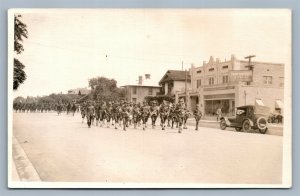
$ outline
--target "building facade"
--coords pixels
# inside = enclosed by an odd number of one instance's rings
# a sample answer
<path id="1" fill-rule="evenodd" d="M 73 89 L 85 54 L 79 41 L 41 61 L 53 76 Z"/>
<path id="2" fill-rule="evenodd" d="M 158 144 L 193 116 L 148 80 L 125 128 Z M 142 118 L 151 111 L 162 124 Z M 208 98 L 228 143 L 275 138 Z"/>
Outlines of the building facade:
<path id="1" fill-rule="evenodd" d="M 156 96 L 159 91 L 160 91 L 160 87 L 159 86 L 155 86 L 137 85 L 127 85 L 122 87 L 126 89 L 126 100 L 135 103 L 142 103 L 145 97 L 150 96 Z"/>
<path id="2" fill-rule="evenodd" d="M 256 104 L 268 106 L 273 111 L 278 111 L 283 112 L 284 82 L 284 64 L 277 63 L 257 62 L 254 61 L 250 63 L 246 60 L 238 60 L 233 54 L 230 60 L 221 62 L 219 59 L 214 60 L 214 58 L 210 57 L 209 62 L 203 62 L 203 65 L 198 67 L 192 66 L 189 71 L 191 76 L 191 89 L 186 93 L 182 91 L 176 93 L 176 101 L 182 97 L 187 99 L 187 105 L 190 110 L 195 110 L 197 103 L 205 116 L 215 115 L 214 114 L 219 106 L 222 110 L 223 115 L 231 115 L 235 112 L 235 107 L 245 105 L 254 105 Z"/>
<path id="3" fill-rule="evenodd" d="M 159 82 L 160 87 L 161 85 L 161 90 L 160 94 L 163 95 L 175 96 L 176 92 L 179 91 L 185 91 L 185 88 L 189 89 L 190 87 L 191 89 L 191 79 L 190 72 L 188 71 L 172 70 L 168 70 Z"/>

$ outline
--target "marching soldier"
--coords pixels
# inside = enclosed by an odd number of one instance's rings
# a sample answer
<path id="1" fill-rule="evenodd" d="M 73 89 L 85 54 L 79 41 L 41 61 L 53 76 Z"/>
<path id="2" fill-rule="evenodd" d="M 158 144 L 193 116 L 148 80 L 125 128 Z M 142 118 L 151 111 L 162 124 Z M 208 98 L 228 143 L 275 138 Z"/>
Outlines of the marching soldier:
<path id="1" fill-rule="evenodd" d="M 86 109 L 86 102 L 84 102 L 80 105 L 80 109 L 82 120 L 82 124 L 84 121 L 84 119 L 86 115 L 85 111 Z"/>
<path id="2" fill-rule="evenodd" d="M 159 106 L 158 108 L 157 103 L 154 99 L 154 101 L 152 101 L 150 109 L 150 116 L 152 123 L 152 129 L 156 128 L 155 127 L 155 123 L 158 116 L 159 110 Z"/>
<path id="3" fill-rule="evenodd" d="M 141 109 L 142 114 L 143 130 L 147 129 L 146 128 L 146 124 L 150 115 L 150 108 L 145 100 L 144 102 L 143 100 L 143 105 Z"/>
<path id="4" fill-rule="evenodd" d="M 112 117 L 112 104 L 113 103 L 109 102 L 107 107 L 106 110 L 106 114 L 105 112 L 106 116 L 107 128 L 111 127 L 110 126 L 110 121 Z"/>
<path id="5" fill-rule="evenodd" d="M 181 133 L 182 131 L 182 126 L 184 121 L 185 115 L 185 104 L 183 99 L 180 99 L 176 106 L 176 109 L 175 110 L 177 118 L 179 130 L 178 129 L 178 133 Z"/>
<path id="6" fill-rule="evenodd" d="M 85 112 L 86 112 L 87 124 L 90 129 L 90 127 L 94 118 L 95 108 L 91 102 L 92 101 L 88 101 Z"/>
<path id="7" fill-rule="evenodd" d="M 195 130 L 198 131 L 198 128 L 199 122 L 202 116 L 202 113 L 199 108 L 199 107 L 198 103 L 197 106 L 193 113 L 194 116 L 196 121 L 196 126 Z"/>
<path id="8" fill-rule="evenodd" d="M 169 106 L 166 102 L 165 100 L 164 100 L 159 109 L 159 115 L 161 120 L 161 124 L 162 130 L 165 130 L 165 123 L 169 115 Z"/>
<path id="9" fill-rule="evenodd" d="M 136 129 L 138 124 L 141 119 L 141 109 L 139 105 L 138 104 L 134 104 L 134 106 L 132 112 L 133 120 L 134 128 Z"/>

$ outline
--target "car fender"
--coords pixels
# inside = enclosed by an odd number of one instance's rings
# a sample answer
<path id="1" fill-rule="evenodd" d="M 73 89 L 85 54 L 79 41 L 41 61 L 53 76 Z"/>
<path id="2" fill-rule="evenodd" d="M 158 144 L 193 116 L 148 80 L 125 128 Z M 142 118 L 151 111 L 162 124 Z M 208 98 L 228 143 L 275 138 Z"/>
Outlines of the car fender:
<path id="1" fill-rule="evenodd" d="M 220 120 L 224 119 L 226 123 L 227 126 L 230 126 L 231 124 L 227 117 L 222 117 Z"/>
<path id="2" fill-rule="evenodd" d="M 249 120 L 251 128 L 253 125 L 254 127 L 254 122 L 250 119 L 248 118 L 244 120 Z"/>

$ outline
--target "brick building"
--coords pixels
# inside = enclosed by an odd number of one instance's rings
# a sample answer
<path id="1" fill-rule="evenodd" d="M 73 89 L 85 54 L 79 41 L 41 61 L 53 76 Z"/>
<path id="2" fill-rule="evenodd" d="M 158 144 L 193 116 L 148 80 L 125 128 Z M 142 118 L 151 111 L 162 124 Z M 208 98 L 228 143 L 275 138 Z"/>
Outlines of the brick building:
<path id="1" fill-rule="evenodd" d="M 218 107 L 221 107 L 224 115 L 231 115 L 234 113 L 235 107 L 243 105 L 254 105 L 256 104 L 268 106 L 273 111 L 277 110 L 283 112 L 284 82 L 284 64 L 277 63 L 259 62 L 252 61 L 249 67 L 249 61 L 245 60 L 238 60 L 233 54 L 230 60 L 221 62 L 219 59 L 214 60 L 211 56 L 208 63 L 204 62 L 202 66 L 196 67 L 192 65 L 189 71 L 191 76 L 191 87 L 186 94 L 182 91 L 176 93 L 176 101 L 181 97 L 187 97 L 187 107 L 192 110 L 194 110 L 197 103 L 205 116 L 213 115 L 216 111 Z"/>

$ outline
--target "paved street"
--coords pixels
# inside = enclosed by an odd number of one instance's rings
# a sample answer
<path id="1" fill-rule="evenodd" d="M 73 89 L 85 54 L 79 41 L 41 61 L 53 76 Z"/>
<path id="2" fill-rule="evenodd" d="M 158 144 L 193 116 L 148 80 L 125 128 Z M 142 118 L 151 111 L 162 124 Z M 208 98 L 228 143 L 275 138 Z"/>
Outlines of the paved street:
<path id="1" fill-rule="evenodd" d="M 67 181 L 71 182 L 78 181 L 101 182 L 168 182 L 205 183 L 263 183 L 267 184 L 276 183 L 281 183 L 282 170 L 282 136 L 266 134 L 245 133 L 232 131 L 223 131 L 217 128 L 201 127 L 199 131 L 194 131 L 192 127 L 180 134 L 174 129 L 161 130 L 159 126 L 154 130 L 150 128 L 143 132 L 140 126 L 137 130 L 130 128 L 125 132 L 120 129 L 93 127 L 89 129 L 86 124 L 82 124 L 80 115 L 68 116 L 64 113 L 61 117 L 54 113 L 14 113 L 13 134 L 24 151 L 42 181 Z"/>

